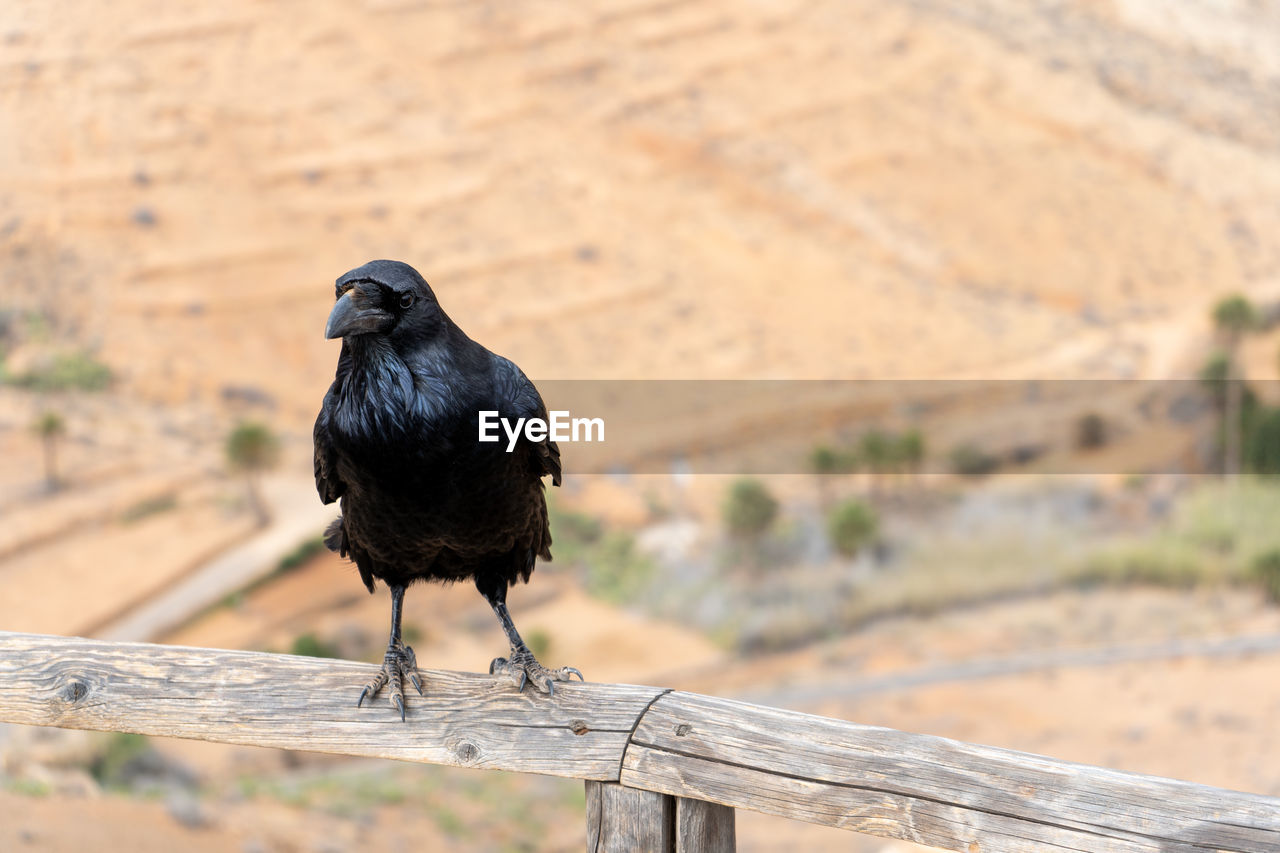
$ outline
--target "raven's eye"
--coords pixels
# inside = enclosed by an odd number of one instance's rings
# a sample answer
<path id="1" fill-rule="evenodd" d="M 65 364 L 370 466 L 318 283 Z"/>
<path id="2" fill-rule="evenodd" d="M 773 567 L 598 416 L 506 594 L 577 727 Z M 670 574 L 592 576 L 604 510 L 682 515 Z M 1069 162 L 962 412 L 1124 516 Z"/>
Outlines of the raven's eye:
<path id="1" fill-rule="evenodd" d="M 415 296 L 411 293 L 406 293 L 401 296 L 400 303 L 400 307 L 403 309 L 408 309 L 415 303 Z"/>

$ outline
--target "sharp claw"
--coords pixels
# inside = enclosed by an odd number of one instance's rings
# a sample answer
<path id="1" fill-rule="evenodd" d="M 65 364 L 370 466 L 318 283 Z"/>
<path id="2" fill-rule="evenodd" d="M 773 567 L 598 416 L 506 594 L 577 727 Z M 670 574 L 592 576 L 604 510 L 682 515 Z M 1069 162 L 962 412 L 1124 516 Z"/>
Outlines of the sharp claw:
<path id="1" fill-rule="evenodd" d="M 413 675 L 410 680 L 413 685 L 417 691 L 420 695 L 424 695 L 423 687 L 419 678 L 417 675 Z"/>
<path id="2" fill-rule="evenodd" d="M 518 692 L 522 694 L 528 681 L 528 676 L 527 672 L 522 671 L 521 680 L 518 691 Z"/>
<path id="3" fill-rule="evenodd" d="M 581 672 L 575 668 L 571 667 L 566 667 L 565 670 L 566 677 L 576 675 L 581 682 L 586 682 Z"/>
<path id="4" fill-rule="evenodd" d="M 547 685 L 547 692 L 549 697 L 554 697 L 554 681 L 548 680 Z"/>
<path id="5" fill-rule="evenodd" d="M 401 716 L 402 722 L 406 720 L 406 708 L 404 702 L 400 697 L 393 697 L 393 703 L 400 712 Z"/>
<path id="6" fill-rule="evenodd" d="M 362 706 L 362 702 L 367 696 L 369 692 L 369 688 L 366 686 L 362 692 L 358 700 L 357 705 L 358 708 Z"/>

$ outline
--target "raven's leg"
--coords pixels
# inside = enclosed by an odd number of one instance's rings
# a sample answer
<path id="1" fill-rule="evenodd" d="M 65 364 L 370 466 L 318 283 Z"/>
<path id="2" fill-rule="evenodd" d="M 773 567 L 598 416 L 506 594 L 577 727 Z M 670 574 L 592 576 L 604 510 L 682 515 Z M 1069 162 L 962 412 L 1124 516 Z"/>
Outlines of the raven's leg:
<path id="1" fill-rule="evenodd" d="M 490 604 L 498 618 L 510 643 L 511 649 L 510 658 L 495 658 L 490 665 L 489 673 L 506 675 L 522 692 L 527 682 L 531 682 L 541 691 L 550 694 L 554 694 L 554 683 L 569 681 L 574 675 L 581 681 L 584 677 L 576 668 L 566 667 L 550 670 L 541 665 L 520 636 L 511 618 L 505 602 L 507 587 L 505 580 L 477 577 L 476 582 L 477 588 Z"/>
<path id="2" fill-rule="evenodd" d="M 401 638 L 401 623 L 402 605 L 405 592 L 405 585 L 391 585 L 392 605 L 392 624 L 389 642 L 381 670 L 364 688 L 357 703 L 359 708 L 365 698 L 374 698 L 384 686 L 390 684 L 391 703 L 400 711 L 402 721 L 407 717 L 403 693 L 403 679 L 407 677 L 421 696 L 423 691 L 420 677 L 417 670 L 416 657 L 411 647 L 404 644 Z"/>

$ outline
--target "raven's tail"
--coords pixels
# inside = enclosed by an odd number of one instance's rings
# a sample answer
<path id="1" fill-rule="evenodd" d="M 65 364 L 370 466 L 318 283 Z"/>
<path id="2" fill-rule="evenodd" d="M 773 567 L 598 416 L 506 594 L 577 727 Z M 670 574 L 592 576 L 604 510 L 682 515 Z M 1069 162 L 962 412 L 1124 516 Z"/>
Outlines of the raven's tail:
<path id="1" fill-rule="evenodd" d="M 323 539 L 324 545 L 331 551 L 345 558 L 348 553 L 348 542 L 343 517 L 339 516 L 330 523 L 326 529 Z"/>

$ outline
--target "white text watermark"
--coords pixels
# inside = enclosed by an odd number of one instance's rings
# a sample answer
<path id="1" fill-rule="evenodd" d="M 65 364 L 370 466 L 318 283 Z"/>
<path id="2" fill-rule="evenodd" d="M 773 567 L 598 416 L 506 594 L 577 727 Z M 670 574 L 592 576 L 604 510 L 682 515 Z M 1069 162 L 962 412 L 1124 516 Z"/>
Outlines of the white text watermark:
<path id="1" fill-rule="evenodd" d="M 478 440 L 482 442 L 497 442 L 501 440 L 499 429 L 506 435 L 507 441 L 506 453 L 513 451 L 521 434 L 527 440 L 534 443 L 549 439 L 556 442 L 603 442 L 605 426 L 603 418 L 572 418 L 567 410 L 549 411 L 549 420 L 538 418 L 519 418 L 514 421 L 501 417 L 498 411 L 479 411 Z"/>

